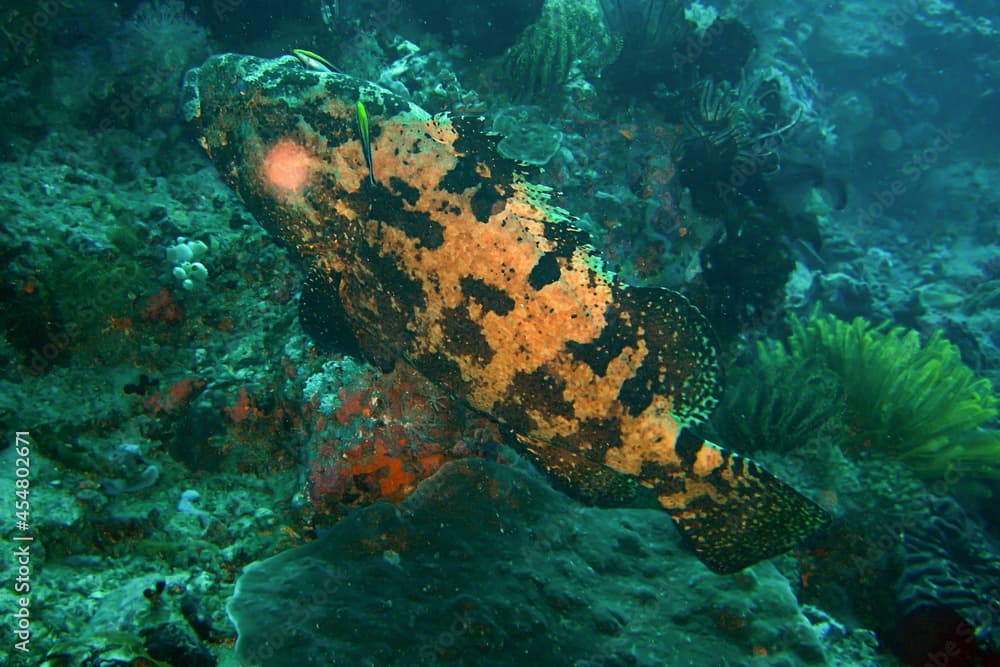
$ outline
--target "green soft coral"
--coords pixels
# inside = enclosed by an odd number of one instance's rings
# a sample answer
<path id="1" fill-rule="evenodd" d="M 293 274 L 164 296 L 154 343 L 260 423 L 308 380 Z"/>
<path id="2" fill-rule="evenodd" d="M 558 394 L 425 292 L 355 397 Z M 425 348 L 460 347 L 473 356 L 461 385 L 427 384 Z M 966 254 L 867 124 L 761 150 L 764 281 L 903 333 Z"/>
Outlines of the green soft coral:
<path id="1" fill-rule="evenodd" d="M 503 57 L 503 67 L 508 79 L 515 87 L 520 98 L 538 101 L 558 99 L 574 65 L 579 65 L 584 72 L 593 72 L 617 57 L 614 41 L 609 34 L 601 16 L 600 5 L 594 0 L 545 0 L 540 17 L 537 22 L 528 27 Z"/>
<path id="2" fill-rule="evenodd" d="M 787 355 L 782 347 L 772 351 L 761 343 L 758 356 L 754 362 L 729 369 L 727 381 L 728 387 L 721 404 L 713 415 L 709 437 L 730 445 L 744 453 L 751 453 L 763 450 L 789 451 L 806 445 L 815 438 L 831 439 L 838 444 L 844 443 L 846 430 L 841 383 L 835 374 L 818 360 L 800 360 Z"/>
<path id="3" fill-rule="evenodd" d="M 746 377 L 759 383 L 754 389 L 733 387 L 737 396 L 728 397 L 716 426 L 722 436 L 742 436 L 731 424 L 738 416 L 755 422 L 752 439 L 779 449 L 798 445 L 794 431 L 810 432 L 816 424 L 837 423 L 839 410 L 831 405 L 830 383 L 802 384 L 801 377 L 815 377 L 817 367 L 828 369 L 838 383 L 845 427 L 834 437 L 848 450 L 875 448 L 897 457 L 924 478 L 938 478 L 951 468 L 979 478 L 1000 479 L 1000 431 L 986 427 L 996 418 L 998 401 L 989 380 L 978 376 L 962 362 L 958 348 L 937 332 L 922 346 L 917 332 L 897 327 L 884 332 L 861 317 L 848 324 L 831 316 L 814 316 L 806 323 L 792 321 L 792 332 L 786 343 L 773 346 L 759 345 L 756 367 L 748 370 Z M 801 409 L 793 430 L 785 417 L 779 422 L 774 415 L 791 404 Z M 775 426 L 784 423 L 783 433 L 793 432 L 793 436 L 782 437 Z"/>

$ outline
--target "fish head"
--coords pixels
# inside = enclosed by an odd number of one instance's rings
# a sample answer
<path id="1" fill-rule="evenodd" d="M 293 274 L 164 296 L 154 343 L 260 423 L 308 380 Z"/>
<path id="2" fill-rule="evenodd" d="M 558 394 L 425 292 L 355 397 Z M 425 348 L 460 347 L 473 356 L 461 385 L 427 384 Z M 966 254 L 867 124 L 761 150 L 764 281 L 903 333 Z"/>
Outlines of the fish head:
<path id="1" fill-rule="evenodd" d="M 223 177 L 273 236 L 301 255 L 325 256 L 357 235 L 357 225 L 369 219 L 374 198 L 364 146 L 358 131 L 357 106 L 359 98 L 365 101 L 373 157 L 387 183 L 396 176 L 401 191 L 420 168 L 412 151 L 418 129 L 432 120 L 426 112 L 377 85 L 341 73 L 306 69 L 294 55 L 270 60 L 235 54 L 212 55 L 204 64 L 187 72 L 182 92 L 182 108 L 186 118 Z M 388 139 L 391 128 L 396 134 Z"/>

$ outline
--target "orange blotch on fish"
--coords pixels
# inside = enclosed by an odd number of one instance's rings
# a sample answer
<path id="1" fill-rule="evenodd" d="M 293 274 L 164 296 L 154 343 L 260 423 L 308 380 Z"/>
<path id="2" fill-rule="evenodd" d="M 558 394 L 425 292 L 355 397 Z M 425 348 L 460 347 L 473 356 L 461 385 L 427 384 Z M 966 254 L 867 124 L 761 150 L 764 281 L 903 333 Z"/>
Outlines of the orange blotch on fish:
<path id="1" fill-rule="evenodd" d="M 639 475 L 645 462 L 653 462 L 673 468 L 680 464 L 675 450 L 668 445 L 677 441 L 681 427 L 671 416 L 673 401 L 668 398 L 657 395 L 647 409 L 637 416 L 625 414 L 621 417 L 622 445 L 611 448 L 605 454 L 605 464 L 615 470 L 628 474 Z M 664 496 L 670 501 L 670 496 Z"/>
<path id="2" fill-rule="evenodd" d="M 712 473 L 723 464 L 723 459 L 720 450 L 713 447 L 704 446 L 698 452 L 693 468 L 695 474 L 701 476 L 706 476 Z"/>
<path id="3" fill-rule="evenodd" d="M 269 150 L 264 160 L 264 174 L 268 183 L 282 190 L 298 191 L 302 189 L 314 167 L 315 160 L 304 147 L 290 140 L 280 140 Z"/>

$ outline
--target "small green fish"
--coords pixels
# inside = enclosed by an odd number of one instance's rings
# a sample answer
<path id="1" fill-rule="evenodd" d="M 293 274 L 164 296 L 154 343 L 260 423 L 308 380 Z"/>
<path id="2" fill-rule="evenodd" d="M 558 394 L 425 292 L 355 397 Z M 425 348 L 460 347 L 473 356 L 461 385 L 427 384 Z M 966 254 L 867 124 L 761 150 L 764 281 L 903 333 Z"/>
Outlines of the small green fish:
<path id="1" fill-rule="evenodd" d="M 303 49 L 293 49 L 291 53 L 308 69 L 323 72 L 340 72 L 340 70 L 333 65 L 327 60 L 321 56 L 313 52 Z"/>
<path id="2" fill-rule="evenodd" d="M 373 186 L 375 183 L 372 163 L 371 146 L 368 117 L 363 103 L 360 99 L 357 103 L 357 118 L 358 126 L 363 152 L 369 171 L 369 181 Z"/>

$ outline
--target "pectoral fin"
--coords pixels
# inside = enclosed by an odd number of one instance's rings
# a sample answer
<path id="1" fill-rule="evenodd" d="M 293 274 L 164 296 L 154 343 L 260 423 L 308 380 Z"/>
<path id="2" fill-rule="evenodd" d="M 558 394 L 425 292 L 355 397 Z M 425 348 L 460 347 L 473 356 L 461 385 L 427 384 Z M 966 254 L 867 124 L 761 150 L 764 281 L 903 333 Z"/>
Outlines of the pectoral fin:
<path id="1" fill-rule="evenodd" d="M 302 285 L 299 303 L 299 320 L 303 329 L 315 343 L 325 350 L 360 358 L 362 354 L 361 347 L 351 328 L 339 296 L 340 277 L 336 273 L 313 270 L 307 276 Z"/>

